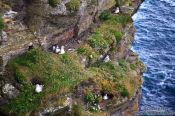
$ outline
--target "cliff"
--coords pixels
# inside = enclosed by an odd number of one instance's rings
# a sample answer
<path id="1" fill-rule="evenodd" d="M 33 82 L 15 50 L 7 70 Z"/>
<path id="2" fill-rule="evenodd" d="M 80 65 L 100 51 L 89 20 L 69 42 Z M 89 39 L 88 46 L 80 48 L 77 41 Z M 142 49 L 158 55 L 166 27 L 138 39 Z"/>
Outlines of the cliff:
<path id="1" fill-rule="evenodd" d="M 131 14 L 137 9 L 141 2 L 140 0 L 136 0 L 132 1 L 128 0 L 122 2 L 113 0 L 47 0 L 17 0 L 19 1 L 2 0 L 0 3 L 2 16 L 5 26 L 3 29 L 0 42 L 0 64 L 1 82 L 0 86 L 1 90 L 0 103 L 0 110 L 3 115 L 61 115 L 80 115 L 84 114 L 91 115 L 107 115 L 111 108 L 117 107 L 126 102 L 132 100 L 142 83 L 142 79 L 141 78 L 144 68 L 137 55 L 130 50 L 131 43 L 132 43 L 135 30 L 132 23 Z M 40 86 L 41 91 L 37 93 L 36 86 Z M 120 11 L 115 14 L 110 12 L 116 12 L 116 7 Z"/>

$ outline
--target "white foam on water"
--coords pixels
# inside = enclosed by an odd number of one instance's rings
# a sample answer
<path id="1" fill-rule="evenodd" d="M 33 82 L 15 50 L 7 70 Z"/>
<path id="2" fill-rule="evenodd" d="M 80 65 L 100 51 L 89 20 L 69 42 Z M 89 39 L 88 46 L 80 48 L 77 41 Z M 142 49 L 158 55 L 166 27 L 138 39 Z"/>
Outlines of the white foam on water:
<path id="1" fill-rule="evenodd" d="M 161 0 L 159 1 L 165 2 L 169 4 L 171 5 L 169 6 L 175 6 L 175 1 L 173 0 Z"/>

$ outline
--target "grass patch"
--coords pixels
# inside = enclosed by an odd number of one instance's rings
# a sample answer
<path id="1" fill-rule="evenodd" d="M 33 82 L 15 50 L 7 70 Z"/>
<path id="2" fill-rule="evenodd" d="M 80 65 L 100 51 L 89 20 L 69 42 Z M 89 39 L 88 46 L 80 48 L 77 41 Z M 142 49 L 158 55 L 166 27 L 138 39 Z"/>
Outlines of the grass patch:
<path id="1" fill-rule="evenodd" d="M 83 55 L 89 57 L 90 57 L 91 54 L 94 58 L 95 57 L 98 55 L 94 50 L 94 49 L 87 44 L 83 45 L 82 45 L 77 49 L 77 53 L 80 55 Z"/>
<path id="2" fill-rule="evenodd" d="M 114 31 L 112 32 L 115 36 L 115 38 L 118 44 L 120 41 L 121 41 L 124 34 L 122 32 L 118 31 Z"/>
<path id="3" fill-rule="evenodd" d="M 92 5 L 97 5 L 97 0 L 91 0 L 90 3 Z"/>
<path id="4" fill-rule="evenodd" d="M 60 0 L 48 0 L 48 4 L 53 7 L 56 7 L 60 2 Z"/>
<path id="5" fill-rule="evenodd" d="M 0 32 L 4 29 L 5 25 L 4 26 L 4 21 L 0 16 Z"/>
<path id="6" fill-rule="evenodd" d="M 107 11 L 105 11 L 101 13 L 100 17 L 99 17 L 101 21 L 105 21 L 111 19 L 112 17 L 112 16 L 111 12 Z"/>
<path id="7" fill-rule="evenodd" d="M 71 11 L 75 11 L 79 9 L 80 5 L 80 0 L 72 0 L 66 4 L 67 9 Z"/>
<path id="8" fill-rule="evenodd" d="M 11 101 L 5 106 L 4 107 L 9 111 L 17 114 L 20 113 L 29 112 L 43 105 L 42 102 L 44 100 L 49 96 L 53 94 L 61 94 L 69 92 L 71 92 L 73 88 L 77 85 L 83 80 L 87 78 L 88 78 L 88 73 L 84 70 L 83 66 L 79 63 L 79 60 L 76 54 L 70 53 L 71 54 L 58 55 L 47 53 L 39 49 L 34 49 L 36 50 L 32 50 L 25 54 L 13 60 L 10 64 L 12 68 L 15 68 L 16 74 L 16 80 L 24 86 L 22 90 L 20 95 L 16 99 Z M 44 84 L 44 88 L 43 92 L 39 93 L 35 93 L 35 85 L 32 85 L 31 79 L 36 78 L 40 80 Z"/>
<path id="9" fill-rule="evenodd" d="M 82 116 L 83 114 L 83 109 L 81 105 L 79 104 L 74 104 L 72 107 L 72 113 L 71 111 L 72 115 L 73 116 Z"/>
<path id="10" fill-rule="evenodd" d="M 27 112 L 29 111 L 37 108 L 38 107 L 39 107 L 41 100 L 43 96 L 43 93 L 35 93 L 35 89 L 34 86 L 27 84 L 29 85 L 25 85 L 22 90 L 23 90 L 20 94 L 17 99 L 13 100 L 12 100 L 4 107 L 3 107 L 4 109 L 2 110 L 9 112 L 15 113 L 16 115 L 21 116 L 25 113 L 23 112 Z"/>
<path id="11" fill-rule="evenodd" d="M 99 34 L 101 33 L 96 32 L 96 33 L 92 35 L 89 39 L 89 42 L 92 47 L 97 49 L 98 50 L 106 49 L 108 46 L 108 44 L 106 40 L 101 38 L 103 37 Z"/>
<path id="12" fill-rule="evenodd" d="M 133 70 L 136 70 L 137 69 L 137 65 L 135 64 L 130 64 L 130 68 Z"/>
<path id="13" fill-rule="evenodd" d="M 123 59 L 119 59 L 118 61 L 120 68 L 121 66 L 123 70 L 126 71 L 128 70 L 128 66 L 129 64 Z"/>
<path id="14" fill-rule="evenodd" d="M 120 84 L 118 85 L 117 86 L 118 90 L 119 90 L 122 97 L 129 97 L 129 93 L 125 86 Z"/>
<path id="15" fill-rule="evenodd" d="M 95 48 L 95 50 L 101 54 L 105 53 L 104 52 L 112 47 L 111 51 L 112 50 L 115 50 L 116 47 L 122 39 L 123 35 L 124 35 L 123 31 L 125 26 L 130 23 L 132 22 L 132 21 L 129 15 L 122 14 L 118 15 L 115 15 L 109 12 L 110 11 L 105 11 L 99 17 L 102 22 L 101 26 L 97 29 L 95 33 L 90 36 L 88 40 L 89 41 L 89 45 L 93 48 Z"/>

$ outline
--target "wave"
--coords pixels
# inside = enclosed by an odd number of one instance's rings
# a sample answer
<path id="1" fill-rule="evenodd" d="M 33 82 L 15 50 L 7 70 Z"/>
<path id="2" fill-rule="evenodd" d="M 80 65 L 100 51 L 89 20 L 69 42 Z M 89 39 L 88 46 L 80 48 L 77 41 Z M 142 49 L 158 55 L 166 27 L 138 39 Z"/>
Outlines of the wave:
<path id="1" fill-rule="evenodd" d="M 146 72 L 145 72 L 143 76 L 145 81 L 142 88 L 143 96 L 143 97 L 141 101 L 141 109 L 144 109 L 146 107 L 152 107 L 156 106 L 160 107 L 160 106 L 165 108 L 168 110 L 175 111 L 175 55 L 175 1 L 171 0 L 145 0 L 145 1 L 140 7 L 139 11 L 131 18 L 134 20 L 134 24 L 136 28 L 135 40 L 133 44 L 132 50 L 138 53 L 141 59 L 147 66 L 148 67 Z"/>

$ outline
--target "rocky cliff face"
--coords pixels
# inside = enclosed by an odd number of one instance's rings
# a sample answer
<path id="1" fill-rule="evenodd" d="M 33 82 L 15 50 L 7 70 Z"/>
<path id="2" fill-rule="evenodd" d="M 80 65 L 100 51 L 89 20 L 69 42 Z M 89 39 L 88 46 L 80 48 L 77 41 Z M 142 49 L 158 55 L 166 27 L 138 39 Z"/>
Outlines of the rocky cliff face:
<path id="1" fill-rule="evenodd" d="M 120 12 L 123 16 L 119 14 L 113 14 L 109 17 L 112 19 L 103 24 L 99 19 L 100 14 L 104 11 L 110 9 L 115 11 L 115 6 L 118 6 L 115 0 L 59 0 L 54 6 L 49 4 L 48 0 L 2 0 L 0 3 L 5 24 L 5 28 L 3 30 L 3 34 L 0 40 L 0 78 L 4 81 L 0 81 L 0 85 L 2 96 L 0 94 L 0 104 L 11 103 L 15 113 L 23 107 L 22 113 L 27 113 L 24 115 L 50 115 L 70 113 L 69 108 L 73 106 L 72 104 L 79 102 L 83 104 L 84 98 L 89 91 L 94 94 L 88 96 L 87 100 L 95 99 L 106 96 L 105 94 L 110 96 L 110 98 L 115 98 L 110 101 L 105 101 L 100 104 L 103 110 L 109 109 L 115 106 L 117 106 L 133 98 L 142 82 L 140 75 L 143 71 L 143 65 L 139 61 L 137 55 L 130 51 L 130 48 L 135 30 L 132 24 L 128 20 L 128 18 L 140 4 L 140 0 L 126 0 L 124 5 L 119 6 Z M 43 93 L 44 99 L 42 104 L 34 100 L 40 101 L 41 95 L 33 92 L 33 85 L 46 83 L 45 80 L 57 87 L 60 80 L 56 78 L 56 83 L 53 84 L 54 80 L 50 80 L 51 76 L 59 77 L 61 76 L 69 77 L 70 75 L 74 79 L 71 83 L 77 82 L 79 85 L 70 86 L 75 89 L 73 92 L 64 88 L 62 93 L 56 93 L 46 96 Z M 47 51 L 52 50 L 54 45 L 65 46 L 68 53 L 62 56 L 58 56 L 54 54 L 46 54 L 40 51 L 33 51 L 25 56 L 24 53 L 34 48 L 41 48 Z M 14 99 L 19 95 L 24 96 L 18 100 L 23 104 L 16 107 L 13 107 L 13 103 L 18 104 Z M 98 107 L 91 100 L 85 108 L 89 109 Z M 124 95 L 131 93 L 130 98 L 128 97 L 123 98 L 121 94 L 121 90 L 126 92 Z M 125 76 L 127 75 L 128 79 L 111 79 L 114 77 L 123 77 L 123 71 Z M 6 106 L 4 107 L 0 107 L 0 111 L 3 110 L 12 106 Z M 25 75 L 28 79 L 24 83 L 22 79 Z M 23 66 L 23 59 L 25 59 L 28 64 Z M 129 93 L 126 90 L 120 83 L 124 84 L 129 91 Z M 31 60 L 37 60 L 34 64 L 29 61 Z M 46 84 L 46 88 L 50 91 L 51 88 Z M 89 37 L 86 33 L 94 34 Z M 129 24 L 121 24 L 124 22 L 129 22 Z M 65 78 L 62 79 L 61 83 L 64 83 Z M 45 57 L 37 57 L 38 54 Z M 39 103 L 42 107 L 37 108 Z M 8 111 L 4 111 L 5 113 L 10 114 Z M 59 69 L 63 69 L 61 74 Z M 132 83 L 136 83 L 133 88 Z M 31 95 L 36 94 L 36 98 Z M 30 98 L 25 98 L 26 94 Z M 23 102 L 23 97 L 27 100 Z M 111 28 L 114 24 L 118 25 Z M 29 101 L 31 104 L 26 106 Z M 109 88 L 115 88 L 113 91 Z M 36 106 L 33 102 L 38 103 Z M 82 79 L 79 77 L 86 77 Z M 100 41 L 97 39 L 102 38 Z M 116 87 L 116 81 L 118 86 Z M 112 91 L 106 91 L 110 89 Z"/>
<path id="2" fill-rule="evenodd" d="M 7 62 L 14 57 L 26 52 L 30 45 L 37 46 L 43 46 L 47 50 L 51 45 L 63 43 L 66 41 L 77 37 L 88 29 L 94 22 L 96 17 L 98 17 L 100 13 L 114 6 L 115 4 L 115 0 L 100 0 L 93 2 L 90 0 L 82 0 L 75 10 L 70 10 L 66 8 L 66 4 L 70 2 L 70 0 L 62 0 L 58 3 L 56 7 L 49 6 L 48 0 L 19 0 L 18 2 L 14 1 L 3 0 L 0 4 L 4 7 L 7 6 L 13 10 L 19 14 L 13 19 L 6 19 L 7 23 L 8 23 L 4 31 L 8 34 L 7 40 L 1 40 L 3 44 L 2 46 L 1 44 L 0 57 L 1 62 L 0 67 L 1 74 Z M 8 11 L 4 9 L 0 12 L 4 13 Z"/>

